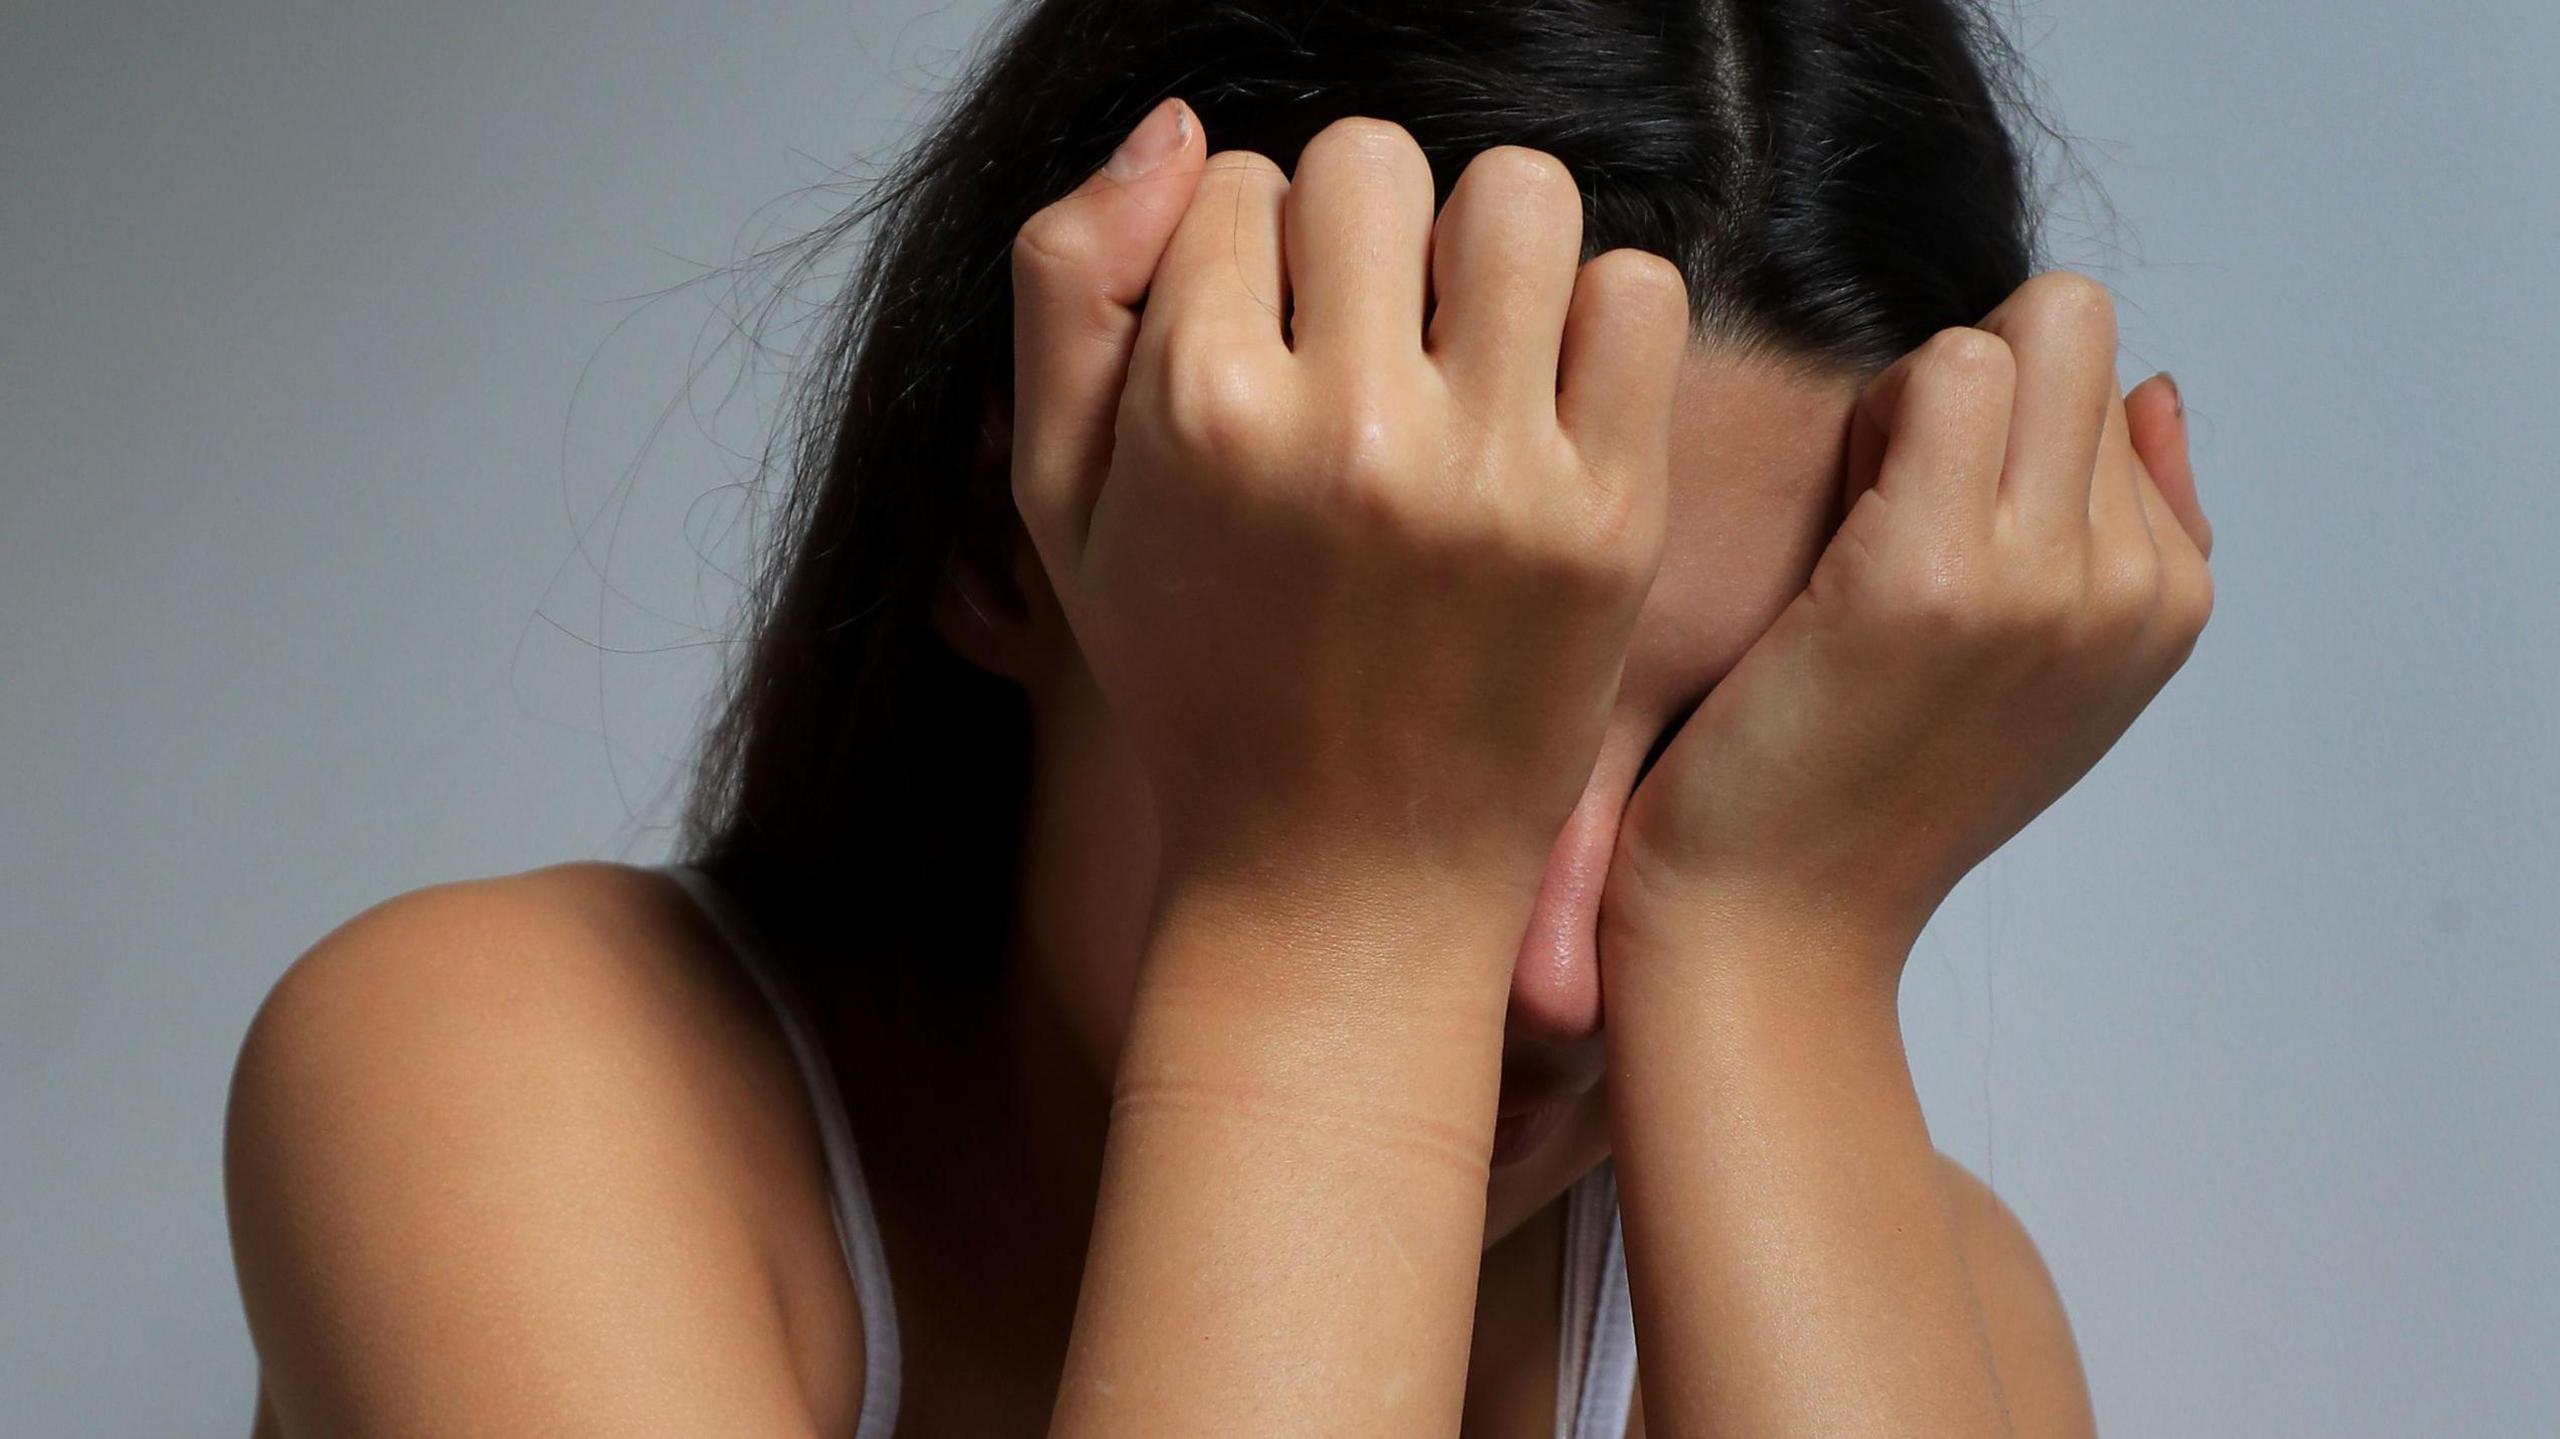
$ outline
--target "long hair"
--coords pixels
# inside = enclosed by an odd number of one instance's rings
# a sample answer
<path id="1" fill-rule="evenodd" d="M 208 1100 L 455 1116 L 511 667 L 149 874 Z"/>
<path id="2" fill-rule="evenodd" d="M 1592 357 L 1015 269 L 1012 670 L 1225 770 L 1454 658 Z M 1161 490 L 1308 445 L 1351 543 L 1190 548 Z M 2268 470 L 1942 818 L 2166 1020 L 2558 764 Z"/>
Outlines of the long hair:
<path id="1" fill-rule="evenodd" d="M 1441 200 L 1474 154 L 1504 142 L 1553 152 L 1579 181 L 1585 205 L 1583 258 L 1630 245 L 1671 258 L 1687 276 L 1695 338 L 1806 366 L 1871 374 L 1946 326 L 1975 323 L 2033 272 L 2039 248 L 2019 60 L 2000 28 L 1970 0 L 1030 0 L 1009 14 L 916 140 L 851 207 L 807 238 L 819 250 L 870 229 L 794 407 L 787 480 L 745 608 L 747 629 L 699 748 L 679 852 L 724 884 L 799 966 L 846 966 L 939 990 L 993 974 L 1010 940 L 1031 736 L 1026 695 L 952 653 L 931 622 L 935 591 L 956 563 L 1007 587 L 1014 520 L 1008 474 L 990 457 L 985 415 L 1012 400 L 1010 244 L 1025 220 L 1083 180 L 1157 101 L 1178 94 L 1200 115 L 1213 149 L 1254 149 L 1292 170 L 1304 141 L 1338 117 L 1363 114 L 1401 123 L 1430 159 Z"/>

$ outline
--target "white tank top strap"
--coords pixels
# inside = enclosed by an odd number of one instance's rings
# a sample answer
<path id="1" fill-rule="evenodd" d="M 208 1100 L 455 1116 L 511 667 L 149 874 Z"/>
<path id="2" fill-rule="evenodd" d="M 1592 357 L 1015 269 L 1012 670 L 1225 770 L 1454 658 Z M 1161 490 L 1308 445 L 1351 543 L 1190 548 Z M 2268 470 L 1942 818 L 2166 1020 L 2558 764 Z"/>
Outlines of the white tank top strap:
<path id="1" fill-rule="evenodd" d="M 840 1245 L 859 1301 L 864 1348 L 864 1385 L 854 1439 L 892 1439 L 900 1400 L 901 1356 L 894 1302 L 884 1251 L 863 1177 L 849 1119 L 831 1066 L 795 985 L 773 958 L 748 917 L 734 906 L 709 875 L 687 864 L 670 864 L 661 868 L 689 893 L 757 984 L 776 1016 L 808 1088 L 828 1171 L 831 1204 Z"/>
<path id="2" fill-rule="evenodd" d="M 1568 1189 L 1554 1439 L 1624 1439 L 1629 1421 L 1635 1372 L 1634 1330 L 1613 1164 L 1604 1160 Z"/>

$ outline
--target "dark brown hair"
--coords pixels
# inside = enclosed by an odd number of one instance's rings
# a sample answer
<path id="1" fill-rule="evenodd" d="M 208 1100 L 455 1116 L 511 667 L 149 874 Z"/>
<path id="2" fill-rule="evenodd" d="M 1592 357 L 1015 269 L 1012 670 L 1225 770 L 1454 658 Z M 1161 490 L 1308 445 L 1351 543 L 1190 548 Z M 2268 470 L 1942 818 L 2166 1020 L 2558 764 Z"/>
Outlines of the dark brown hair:
<path id="1" fill-rule="evenodd" d="M 836 305 L 784 444 L 790 471 L 745 615 L 749 630 L 700 751 L 680 852 L 730 889 L 800 965 L 879 964 L 910 980 L 961 983 L 990 974 L 1009 940 L 1028 756 L 1029 710 L 1021 688 L 961 661 L 932 626 L 933 597 L 949 565 L 968 562 L 1009 589 L 1011 488 L 982 431 L 989 405 L 1011 406 L 1010 243 L 1031 213 L 1078 185 L 1159 99 L 1178 94 L 1201 116 L 1212 150 L 1252 149 L 1292 168 L 1302 143 L 1337 117 L 1359 114 L 1398 121 L 1430 156 L 1442 199 L 1470 158 L 1497 143 L 1543 148 L 1565 162 L 1585 192 L 1584 258 L 1630 245 L 1671 257 L 1687 275 L 1698 337 L 1811 365 L 1871 373 L 1947 326 L 1974 323 L 2031 274 L 2038 244 L 2025 151 L 2011 121 L 2026 115 L 2016 54 L 1991 18 L 1960 0 L 1034 0 L 1011 12 L 917 140 L 853 206 L 804 240 L 801 264 L 868 227 L 866 249 Z"/>

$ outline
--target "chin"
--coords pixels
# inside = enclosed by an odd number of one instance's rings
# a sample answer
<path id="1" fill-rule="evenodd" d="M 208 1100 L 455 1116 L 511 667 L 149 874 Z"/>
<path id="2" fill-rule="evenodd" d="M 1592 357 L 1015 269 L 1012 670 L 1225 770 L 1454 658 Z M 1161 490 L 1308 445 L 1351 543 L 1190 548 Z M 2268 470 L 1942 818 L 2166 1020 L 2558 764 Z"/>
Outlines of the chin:
<path id="1" fill-rule="evenodd" d="M 1493 1170 L 1488 1183 L 1484 1245 L 1488 1250 L 1511 1235 L 1541 1210 L 1560 1199 L 1573 1183 L 1609 1156 L 1608 1112 L 1603 1092 L 1596 1088 L 1576 1102 L 1554 1128 L 1519 1156 Z"/>

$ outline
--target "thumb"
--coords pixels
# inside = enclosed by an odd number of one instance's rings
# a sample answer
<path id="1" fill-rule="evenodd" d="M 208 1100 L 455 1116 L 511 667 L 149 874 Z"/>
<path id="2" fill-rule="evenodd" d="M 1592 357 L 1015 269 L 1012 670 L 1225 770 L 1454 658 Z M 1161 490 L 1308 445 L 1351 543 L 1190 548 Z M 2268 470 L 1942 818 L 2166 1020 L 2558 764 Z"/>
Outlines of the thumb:
<path id="1" fill-rule="evenodd" d="M 2210 558 L 2214 531 L 2200 504 L 2192 461 L 2185 408 L 2175 378 L 2163 370 L 2137 386 L 2123 398 L 2131 442 L 2163 499 L 2203 555 Z"/>
<path id="2" fill-rule="evenodd" d="M 1011 246 L 1015 325 L 1015 406 L 1012 469 L 1014 499 L 1051 575 L 1080 552 L 1090 513 L 1109 460 L 1119 399 L 1139 324 L 1137 308 L 1197 185 L 1206 156 L 1195 114 L 1179 98 L 1168 98 L 1137 125 L 1105 165 L 1072 192 L 1033 214 Z"/>

